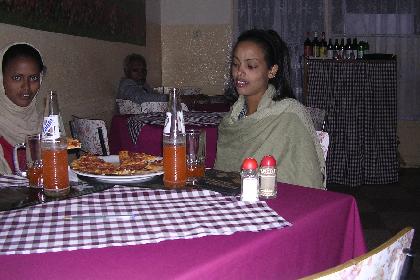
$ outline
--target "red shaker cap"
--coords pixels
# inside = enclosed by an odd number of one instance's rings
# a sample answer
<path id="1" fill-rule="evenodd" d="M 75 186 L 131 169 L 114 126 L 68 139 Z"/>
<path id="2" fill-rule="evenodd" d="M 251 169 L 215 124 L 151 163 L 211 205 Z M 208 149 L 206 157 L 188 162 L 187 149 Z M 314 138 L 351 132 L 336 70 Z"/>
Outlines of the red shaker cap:
<path id="1" fill-rule="evenodd" d="M 260 164 L 261 167 L 268 167 L 266 166 L 274 167 L 276 166 L 276 162 L 275 158 L 271 155 L 267 155 L 263 157 Z"/>
<path id="2" fill-rule="evenodd" d="M 256 169 L 258 168 L 258 164 L 256 160 L 253 158 L 249 157 L 247 158 L 243 161 L 241 169 Z"/>

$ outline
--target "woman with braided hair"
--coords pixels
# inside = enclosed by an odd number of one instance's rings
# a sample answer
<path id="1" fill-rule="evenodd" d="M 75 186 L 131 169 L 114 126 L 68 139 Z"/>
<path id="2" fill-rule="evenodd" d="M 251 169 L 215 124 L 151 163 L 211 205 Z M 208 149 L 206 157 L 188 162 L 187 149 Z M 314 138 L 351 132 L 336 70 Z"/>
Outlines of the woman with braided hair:
<path id="1" fill-rule="evenodd" d="M 242 161 L 247 157 L 253 157 L 260 161 L 264 155 L 272 154 L 277 160 L 277 181 L 286 183 L 325 189 L 325 161 L 311 120 L 304 106 L 295 100 L 290 83 L 290 68 L 288 50 L 286 45 L 275 31 L 254 29 L 246 31 L 240 35 L 232 51 L 230 80 L 225 94 L 239 98 L 219 126 L 218 134 L 217 154 L 215 168 L 226 171 L 239 171 Z"/>

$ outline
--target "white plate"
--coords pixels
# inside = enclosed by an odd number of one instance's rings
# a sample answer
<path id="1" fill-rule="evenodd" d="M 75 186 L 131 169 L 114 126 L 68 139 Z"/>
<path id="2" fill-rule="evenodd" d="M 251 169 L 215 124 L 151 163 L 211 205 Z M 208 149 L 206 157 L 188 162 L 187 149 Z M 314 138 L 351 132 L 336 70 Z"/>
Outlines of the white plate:
<path id="1" fill-rule="evenodd" d="M 75 170 L 72 171 L 81 176 L 84 176 L 92 178 L 99 182 L 110 183 L 120 184 L 129 183 L 135 183 L 142 182 L 150 180 L 159 175 L 163 174 L 163 171 L 153 172 L 145 174 L 139 175 L 98 175 L 80 172 Z M 108 156 L 101 156 L 101 158 L 108 162 L 113 163 L 119 163 L 119 159 L 118 155 L 112 155 Z"/>

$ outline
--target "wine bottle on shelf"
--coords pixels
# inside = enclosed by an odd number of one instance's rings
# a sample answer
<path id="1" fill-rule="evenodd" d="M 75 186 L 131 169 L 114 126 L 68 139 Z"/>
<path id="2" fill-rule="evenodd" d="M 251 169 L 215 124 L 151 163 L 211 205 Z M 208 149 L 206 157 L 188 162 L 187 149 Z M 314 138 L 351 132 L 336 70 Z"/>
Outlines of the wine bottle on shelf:
<path id="1" fill-rule="evenodd" d="M 352 59 L 356 59 L 357 57 L 357 53 L 358 47 L 357 38 L 353 38 L 352 47 Z"/>
<path id="2" fill-rule="evenodd" d="M 318 39 L 318 34 L 316 31 L 314 34 L 314 38 L 312 42 L 313 50 L 313 56 L 317 58 L 321 57 L 320 56 L 320 43 Z"/>
<path id="3" fill-rule="evenodd" d="M 345 46 L 345 56 L 344 54 L 345 59 L 351 59 L 352 51 L 352 49 L 351 38 L 347 38 L 347 40 Z"/>
<path id="4" fill-rule="evenodd" d="M 332 39 L 330 37 L 327 47 L 327 58 L 329 59 L 333 59 L 334 57 L 334 47 L 332 43 Z"/>
<path id="5" fill-rule="evenodd" d="M 358 47 L 357 50 L 357 59 L 363 59 L 364 57 L 364 41 L 359 41 Z"/>
<path id="6" fill-rule="evenodd" d="M 368 41 L 366 41 L 365 44 L 364 51 L 364 55 L 368 54 L 370 51 L 370 47 Z"/>
<path id="7" fill-rule="evenodd" d="M 337 59 L 335 60 L 339 59 L 340 53 L 340 45 L 338 40 L 336 37 L 334 45 L 333 59 Z"/>
<path id="8" fill-rule="evenodd" d="M 174 88 L 170 90 L 169 96 L 168 109 L 166 113 L 166 118 L 163 133 L 163 172 L 164 170 L 163 180 L 164 186 L 170 188 L 177 188 L 184 187 L 186 183 L 186 140 L 185 127 L 182 109 L 180 103 L 177 89 Z"/>
<path id="9" fill-rule="evenodd" d="M 344 59 L 345 57 L 345 39 L 343 38 L 341 38 L 339 52 L 339 58 L 337 59 Z"/>
<path id="10" fill-rule="evenodd" d="M 45 106 L 41 145 L 42 149 L 41 153 L 43 165 L 43 183 L 45 195 L 52 197 L 62 197 L 68 195 L 70 188 L 68 173 L 68 165 L 67 142 L 65 131 L 58 104 L 58 98 L 55 91 L 50 91 L 46 99 L 46 106 Z"/>
<path id="11" fill-rule="evenodd" d="M 327 56 L 327 43 L 325 37 L 325 32 L 322 32 L 320 44 L 320 57 L 322 58 L 326 58 Z"/>
<path id="12" fill-rule="evenodd" d="M 307 59 L 308 58 L 313 56 L 313 49 L 312 44 L 310 38 L 310 32 L 306 32 L 306 40 L 304 42 L 304 55 Z"/>

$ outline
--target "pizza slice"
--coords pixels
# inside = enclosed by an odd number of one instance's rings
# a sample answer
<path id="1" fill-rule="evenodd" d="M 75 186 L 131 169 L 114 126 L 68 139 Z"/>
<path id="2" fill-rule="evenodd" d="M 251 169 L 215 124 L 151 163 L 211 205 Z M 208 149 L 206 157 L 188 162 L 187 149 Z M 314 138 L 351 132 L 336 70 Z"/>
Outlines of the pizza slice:
<path id="1" fill-rule="evenodd" d="M 67 138 L 67 148 L 68 150 L 81 148 L 81 144 L 79 140 L 77 139 L 72 138 L 68 137 Z"/>
<path id="2" fill-rule="evenodd" d="M 118 167 L 111 163 L 107 162 L 100 158 L 96 156 L 88 154 L 89 155 L 84 155 L 80 157 L 80 158 L 73 161 L 70 165 L 72 169 L 85 173 L 93 174 L 98 175 L 108 175 L 115 174 Z"/>

